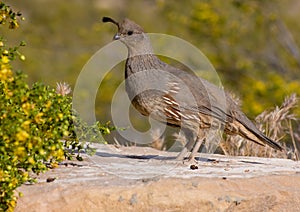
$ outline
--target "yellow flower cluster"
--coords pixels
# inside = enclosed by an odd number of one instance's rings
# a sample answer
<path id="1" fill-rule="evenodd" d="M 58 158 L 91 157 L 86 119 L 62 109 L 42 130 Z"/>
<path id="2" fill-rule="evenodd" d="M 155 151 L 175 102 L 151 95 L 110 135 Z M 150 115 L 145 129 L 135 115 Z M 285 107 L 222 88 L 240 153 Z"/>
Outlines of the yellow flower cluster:
<path id="1" fill-rule="evenodd" d="M 6 53 L 8 54 L 7 50 L 5 50 L 0 57 L 0 80 L 2 83 L 11 82 L 14 80 L 13 75 L 13 71 L 12 73 L 11 67 L 9 63 L 10 61 Z"/>

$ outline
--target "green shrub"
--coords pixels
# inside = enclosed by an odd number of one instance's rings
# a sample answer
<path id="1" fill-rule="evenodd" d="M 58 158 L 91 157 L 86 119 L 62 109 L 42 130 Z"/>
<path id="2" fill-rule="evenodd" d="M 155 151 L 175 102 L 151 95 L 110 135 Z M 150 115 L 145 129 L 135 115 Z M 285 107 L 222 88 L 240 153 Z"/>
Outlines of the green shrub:
<path id="1" fill-rule="evenodd" d="M 61 90 L 57 93 L 54 89 L 37 82 L 30 87 L 25 80 L 25 75 L 20 72 L 14 73 L 10 62 L 18 58 L 25 61 L 25 57 L 19 51 L 19 46 L 24 46 L 23 42 L 17 47 L 9 48 L 5 46 L 5 41 L 2 37 L 0 40 L 0 186 L 0 210 L 13 211 L 17 198 L 15 190 L 24 183 L 28 181 L 32 181 L 29 176 L 29 172 L 38 173 L 43 172 L 47 170 L 47 164 L 54 165 L 66 158 L 70 159 L 76 150 L 77 154 L 77 159 L 81 159 L 79 153 L 84 150 L 90 150 L 84 141 L 97 141 L 104 135 L 115 129 L 108 123 L 103 125 L 98 122 L 91 126 L 89 126 L 78 117 L 72 110 L 72 101 L 71 97 Z M 8 23 L 10 29 L 16 29 L 19 25 L 18 18 L 22 14 L 13 12 L 10 7 L 0 2 L 0 22 L 3 26 Z M 67 85 L 57 84 L 63 87 Z"/>
<path id="2" fill-rule="evenodd" d="M 0 89 L 0 146 L 0 164 L 1 168 L 0 173 L 1 189 L 0 187 L 1 197 L 1 207 L 14 207 L 15 201 L 13 194 L 14 190 L 29 179 L 28 172 L 32 171 L 38 173 L 47 170 L 45 161 L 50 161 L 53 163 L 63 160 L 65 155 L 63 144 L 60 140 L 63 136 L 68 136 L 70 125 L 69 119 L 71 115 L 70 104 L 68 97 L 56 94 L 54 90 L 41 84 L 37 83 L 30 88 L 24 81 L 24 75 L 19 73 L 15 75 L 11 74 L 11 81 L 3 82 L 1 78 Z M 2 62 L 4 58 L 2 54 L 1 65 L 1 70 L 3 73 L 3 66 L 10 67 Z"/>

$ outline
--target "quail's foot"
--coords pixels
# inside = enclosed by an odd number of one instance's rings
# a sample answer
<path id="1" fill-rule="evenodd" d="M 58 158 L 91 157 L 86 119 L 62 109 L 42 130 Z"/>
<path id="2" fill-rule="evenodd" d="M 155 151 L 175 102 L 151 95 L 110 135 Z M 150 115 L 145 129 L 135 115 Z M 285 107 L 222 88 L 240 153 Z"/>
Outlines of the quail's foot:
<path id="1" fill-rule="evenodd" d="M 196 160 L 194 156 L 192 156 L 192 153 L 190 156 L 183 160 L 183 164 L 190 166 L 193 165 L 197 165 L 198 163 L 198 161 Z"/>
<path id="2" fill-rule="evenodd" d="M 177 161 L 183 161 L 183 160 L 185 157 L 188 151 L 186 147 L 184 147 L 181 152 L 180 152 L 176 158 Z"/>

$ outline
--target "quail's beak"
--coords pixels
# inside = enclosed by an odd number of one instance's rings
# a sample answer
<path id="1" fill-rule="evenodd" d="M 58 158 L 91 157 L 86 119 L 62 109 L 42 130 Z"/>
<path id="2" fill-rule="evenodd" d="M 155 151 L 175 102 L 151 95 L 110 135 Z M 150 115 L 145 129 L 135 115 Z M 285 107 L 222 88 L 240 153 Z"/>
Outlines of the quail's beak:
<path id="1" fill-rule="evenodd" d="M 119 40 L 121 38 L 119 33 L 118 33 L 114 35 L 113 39 L 115 40 Z"/>

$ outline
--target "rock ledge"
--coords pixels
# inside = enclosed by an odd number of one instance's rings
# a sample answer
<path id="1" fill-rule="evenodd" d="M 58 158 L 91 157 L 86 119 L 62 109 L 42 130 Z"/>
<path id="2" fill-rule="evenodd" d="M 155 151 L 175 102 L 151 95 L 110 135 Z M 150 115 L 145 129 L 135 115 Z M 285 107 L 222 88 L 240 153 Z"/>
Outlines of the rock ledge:
<path id="1" fill-rule="evenodd" d="M 176 153 L 158 151 L 150 148 L 134 147 L 123 147 L 119 148 L 109 145 L 97 145 L 97 153 L 93 156 L 86 156 L 83 162 L 75 161 L 71 162 L 67 161 L 57 168 L 38 176 L 38 183 L 31 185 L 24 185 L 17 189 L 25 195 L 18 200 L 16 211 L 126 211 L 130 210 L 143 211 L 180 211 L 184 210 L 191 211 L 223 211 L 227 210 L 232 211 L 300 211 L 300 162 L 282 159 L 273 159 L 249 157 L 229 157 L 220 155 L 200 154 L 198 158 L 197 169 L 192 170 L 189 165 L 174 160 Z"/>

